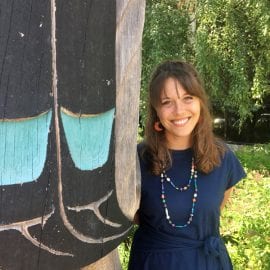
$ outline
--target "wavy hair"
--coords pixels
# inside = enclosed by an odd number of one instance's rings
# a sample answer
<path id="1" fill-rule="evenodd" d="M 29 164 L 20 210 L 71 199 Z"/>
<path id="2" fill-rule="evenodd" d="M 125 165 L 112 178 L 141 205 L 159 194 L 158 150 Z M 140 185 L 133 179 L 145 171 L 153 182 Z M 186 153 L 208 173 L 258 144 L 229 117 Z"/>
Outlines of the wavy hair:
<path id="1" fill-rule="evenodd" d="M 208 173 L 221 163 L 221 157 L 225 151 L 225 147 L 223 142 L 214 136 L 212 126 L 212 118 L 210 112 L 210 108 L 209 101 L 198 73 L 192 65 L 188 63 L 180 61 L 166 61 L 158 66 L 152 75 L 149 85 L 148 94 L 148 112 L 145 130 L 145 135 L 144 146 L 141 153 L 143 157 L 149 165 L 149 169 L 153 174 L 157 175 L 161 173 L 163 169 L 167 169 L 171 167 L 172 161 L 170 150 L 168 149 L 164 129 L 158 133 L 154 128 L 155 122 L 159 121 L 155 107 L 156 109 L 160 104 L 161 91 L 163 91 L 165 82 L 168 78 L 172 78 L 178 81 L 188 94 L 198 97 L 200 101 L 200 117 L 198 122 L 192 132 L 192 148 L 196 166 L 198 170 L 204 173 Z"/>

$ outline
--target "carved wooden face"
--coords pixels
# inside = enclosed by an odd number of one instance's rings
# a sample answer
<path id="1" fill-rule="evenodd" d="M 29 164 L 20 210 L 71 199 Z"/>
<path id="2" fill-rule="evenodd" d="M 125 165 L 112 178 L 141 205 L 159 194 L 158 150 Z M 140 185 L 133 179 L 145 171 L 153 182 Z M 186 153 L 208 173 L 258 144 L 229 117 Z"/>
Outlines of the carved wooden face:
<path id="1" fill-rule="evenodd" d="M 36 1 L 26 0 L 22 1 L 6 1 L 0 4 L 0 43 L 1 76 L 0 87 L 0 238 L 0 269 L 76 269 L 94 262 L 116 247 L 127 233 L 130 227 L 130 223 L 119 208 L 116 194 L 115 177 L 115 122 L 116 102 L 115 47 L 116 12 L 115 1 L 92 1 L 60 0 L 56 2 L 56 13 L 50 11 L 55 1 Z"/>

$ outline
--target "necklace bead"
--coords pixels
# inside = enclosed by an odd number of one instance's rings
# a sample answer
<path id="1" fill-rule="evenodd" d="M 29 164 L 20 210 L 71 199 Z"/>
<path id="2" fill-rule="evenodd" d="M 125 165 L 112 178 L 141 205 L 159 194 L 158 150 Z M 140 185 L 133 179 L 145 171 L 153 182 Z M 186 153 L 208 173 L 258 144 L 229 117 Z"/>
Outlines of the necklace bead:
<path id="1" fill-rule="evenodd" d="M 160 174 L 161 186 L 161 200 L 163 204 L 164 209 L 166 218 L 169 224 L 173 227 L 180 228 L 184 228 L 191 224 L 194 216 L 196 202 L 197 202 L 198 193 L 197 182 L 197 175 L 198 175 L 194 162 L 194 158 L 192 158 L 191 171 L 190 178 L 187 185 L 180 187 L 176 186 L 172 180 L 166 175 L 165 171 L 164 171 Z M 193 180 L 194 191 L 192 199 L 191 213 L 190 211 L 189 217 L 186 223 L 182 225 L 177 225 L 173 223 L 170 217 L 168 208 L 166 202 L 165 186 L 163 185 L 166 183 L 170 184 L 173 188 L 180 192 L 183 192 L 188 190 L 191 186 L 192 180 Z"/>

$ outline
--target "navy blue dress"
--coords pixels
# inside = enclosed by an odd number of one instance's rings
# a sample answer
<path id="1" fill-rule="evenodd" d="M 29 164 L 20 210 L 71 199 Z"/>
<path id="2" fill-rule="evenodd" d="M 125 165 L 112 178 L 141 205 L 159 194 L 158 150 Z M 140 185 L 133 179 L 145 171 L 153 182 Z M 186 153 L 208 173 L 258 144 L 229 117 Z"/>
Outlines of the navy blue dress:
<path id="1" fill-rule="evenodd" d="M 198 195 L 193 220 L 191 224 L 184 228 L 174 228 L 167 222 L 163 204 L 161 200 L 161 185 L 160 176 L 156 176 L 150 173 L 147 168 L 147 164 L 140 158 L 141 173 L 142 177 L 141 196 L 141 201 L 139 211 L 140 225 L 134 236 L 130 257 L 129 266 L 129 270 L 232 270 L 232 265 L 225 246 L 220 237 L 219 227 L 220 223 L 220 206 L 223 200 L 224 192 L 233 186 L 241 179 L 245 177 L 245 173 L 240 163 L 232 151 L 228 149 L 223 157 L 221 165 L 208 174 L 198 173 L 197 183 L 198 187 Z M 188 219 L 191 210 L 194 188 L 193 184 L 187 191 L 180 192 L 175 189 L 167 182 L 164 183 L 165 187 L 167 206 L 171 220 L 176 224 L 185 224 Z M 172 157 L 173 161 L 172 168 L 167 171 L 167 174 L 177 186 L 183 186 L 187 184 L 190 177 L 192 158 L 192 149 L 172 151 Z"/>

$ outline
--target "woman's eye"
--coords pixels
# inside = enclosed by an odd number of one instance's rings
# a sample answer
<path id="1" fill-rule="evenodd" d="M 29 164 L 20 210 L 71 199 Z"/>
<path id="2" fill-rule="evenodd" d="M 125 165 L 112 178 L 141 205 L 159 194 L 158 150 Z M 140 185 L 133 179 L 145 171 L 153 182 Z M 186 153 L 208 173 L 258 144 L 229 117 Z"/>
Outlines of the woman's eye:
<path id="1" fill-rule="evenodd" d="M 164 100 L 166 101 L 162 101 L 161 104 L 161 105 L 165 106 L 169 106 L 172 102 L 169 100 Z"/>
<path id="2" fill-rule="evenodd" d="M 193 96 L 185 96 L 184 99 L 185 102 L 192 102 L 194 98 Z"/>

